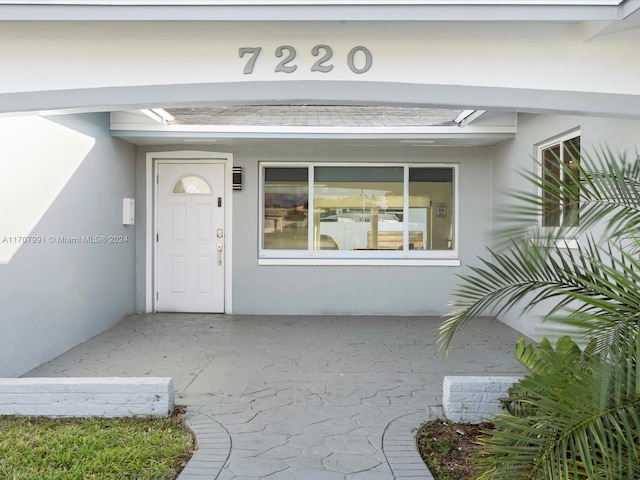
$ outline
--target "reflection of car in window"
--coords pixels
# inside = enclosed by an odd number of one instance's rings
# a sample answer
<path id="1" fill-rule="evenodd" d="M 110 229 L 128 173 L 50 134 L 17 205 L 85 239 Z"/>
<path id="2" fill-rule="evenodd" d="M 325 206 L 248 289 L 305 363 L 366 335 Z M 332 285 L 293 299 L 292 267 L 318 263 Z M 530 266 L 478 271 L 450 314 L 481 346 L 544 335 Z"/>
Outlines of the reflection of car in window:
<path id="1" fill-rule="evenodd" d="M 370 222 L 372 215 L 368 212 L 344 212 L 339 214 L 327 215 L 320 218 L 320 222 Z M 379 222 L 398 222 L 399 220 L 398 215 L 391 213 L 379 213 L 377 216 Z"/>
<path id="2" fill-rule="evenodd" d="M 320 219 L 319 229 L 321 234 L 328 236 L 335 242 L 338 250 L 397 250 L 403 248 L 404 232 L 403 216 L 401 212 L 387 210 L 369 211 L 357 209 L 328 210 Z M 425 236 L 421 227 L 413 222 L 409 224 L 409 235 L 408 249 L 423 249 Z"/>
<path id="3" fill-rule="evenodd" d="M 328 235 L 322 234 L 320 237 L 320 249 L 323 250 L 339 250 L 339 246 L 338 245 L 333 239 L 333 238 Z"/>

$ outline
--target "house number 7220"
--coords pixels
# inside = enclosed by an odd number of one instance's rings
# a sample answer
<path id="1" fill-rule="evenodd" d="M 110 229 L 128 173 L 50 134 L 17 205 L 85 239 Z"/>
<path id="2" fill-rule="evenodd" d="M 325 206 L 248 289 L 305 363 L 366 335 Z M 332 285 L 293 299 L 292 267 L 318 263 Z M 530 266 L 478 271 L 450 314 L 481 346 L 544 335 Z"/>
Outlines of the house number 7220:
<path id="1" fill-rule="evenodd" d="M 347 64 L 351 71 L 356 74 L 362 74 L 368 71 L 372 65 L 372 54 L 366 47 L 360 46 L 356 46 L 351 49 L 347 56 Z M 297 69 L 297 65 L 293 61 L 295 60 L 297 53 L 294 47 L 289 45 L 283 45 L 276 48 L 275 52 L 275 56 L 283 59 L 275 66 L 275 72 L 292 73 Z M 328 63 L 333 56 L 333 51 L 331 47 L 327 45 L 315 45 L 311 51 L 311 55 L 320 58 L 312 65 L 311 70 L 323 73 L 330 72 L 335 65 Z M 239 57 L 242 58 L 248 55 L 248 60 L 243 71 L 244 74 L 252 74 L 257 60 L 263 47 L 241 47 L 239 50 Z M 356 55 L 358 54 L 364 58 L 364 65 L 360 66 L 356 66 Z M 362 60 L 358 63 L 362 64 Z"/>

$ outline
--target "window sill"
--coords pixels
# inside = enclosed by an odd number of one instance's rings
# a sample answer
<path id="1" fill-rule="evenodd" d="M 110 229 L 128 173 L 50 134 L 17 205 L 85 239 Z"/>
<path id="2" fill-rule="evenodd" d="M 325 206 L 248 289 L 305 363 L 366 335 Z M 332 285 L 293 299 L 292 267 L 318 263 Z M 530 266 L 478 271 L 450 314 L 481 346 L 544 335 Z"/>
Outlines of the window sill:
<path id="1" fill-rule="evenodd" d="M 574 238 L 565 238 L 553 240 L 541 238 L 534 238 L 530 240 L 532 243 L 542 247 L 551 247 L 560 249 L 571 250 L 578 250 L 578 240 Z"/>
<path id="2" fill-rule="evenodd" d="M 432 258 L 428 259 L 371 259 L 323 258 L 258 258 L 258 265 L 271 266 L 392 266 L 396 267 L 413 266 L 436 266 L 455 267 L 460 266 L 461 262 L 458 258 L 446 259 L 436 259 Z"/>

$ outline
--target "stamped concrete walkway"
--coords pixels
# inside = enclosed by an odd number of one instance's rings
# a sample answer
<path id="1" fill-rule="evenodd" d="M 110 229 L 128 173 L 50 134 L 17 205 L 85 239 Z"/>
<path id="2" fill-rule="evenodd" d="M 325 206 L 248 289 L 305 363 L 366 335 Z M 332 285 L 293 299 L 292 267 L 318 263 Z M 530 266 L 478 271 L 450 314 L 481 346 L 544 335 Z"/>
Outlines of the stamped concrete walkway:
<path id="1" fill-rule="evenodd" d="M 188 405 L 188 420 L 198 435 L 199 451 L 180 478 L 234 480 L 252 479 L 341 480 L 389 480 L 403 478 L 431 478 L 416 456 L 410 430 L 440 411 L 443 376 L 461 374 L 512 374 L 524 371 L 513 358 L 513 347 L 520 334 L 496 321 L 477 319 L 457 335 L 446 359 L 437 349 L 439 317 L 244 316 L 240 315 L 156 314 L 134 316 L 31 372 L 26 376 L 173 376 L 179 404 Z"/>

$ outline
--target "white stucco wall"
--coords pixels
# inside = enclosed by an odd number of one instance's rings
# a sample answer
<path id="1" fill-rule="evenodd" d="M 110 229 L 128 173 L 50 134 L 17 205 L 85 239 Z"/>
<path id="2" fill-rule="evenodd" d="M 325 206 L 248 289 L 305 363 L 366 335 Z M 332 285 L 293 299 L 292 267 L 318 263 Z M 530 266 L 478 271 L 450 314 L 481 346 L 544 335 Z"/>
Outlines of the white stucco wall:
<path id="1" fill-rule="evenodd" d="M 585 108 L 602 113 L 621 111 L 632 115 L 640 103 L 640 71 L 637 67 L 637 46 L 640 41 L 640 28 L 586 40 L 580 23 L 418 22 L 116 22 L 0 22 L 0 71 L 4 72 L 0 90 L 0 112 L 111 105 L 135 105 L 167 102 L 246 101 L 258 99 L 267 85 L 275 99 L 295 101 L 330 99 L 363 101 L 357 93 L 368 85 L 389 84 L 383 95 L 371 100 L 415 102 L 423 104 L 563 110 L 578 112 Z M 358 75 L 347 67 L 348 53 L 358 45 L 370 50 L 373 61 L 370 71 Z M 321 57 L 311 55 L 315 45 L 327 45 L 333 49 L 330 73 L 312 71 L 312 64 Z M 298 67 L 291 73 L 276 72 L 276 66 L 284 57 L 276 57 L 276 49 L 284 44 L 296 49 L 296 57 L 286 65 Z M 263 48 L 251 74 L 243 73 L 250 55 L 239 57 L 239 48 L 258 47 Z M 585 95 L 596 99 L 587 106 L 583 100 Z"/>
<path id="2" fill-rule="evenodd" d="M 317 80 L 319 75 L 325 80 L 353 80 L 388 82 L 411 82 L 444 85 L 499 87 L 639 94 L 640 69 L 629 70 L 629 62 L 634 60 L 640 32 L 634 30 L 584 41 L 581 25 L 574 23 L 514 23 L 388 22 L 384 24 L 355 22 L 79 22 L 2 22 L 0 38 L 6 53 L 0 57 L 0 68 L 6 73 L 0 92 L 35 91 L 129 85 L 151 85 L 278 80 Z M 350 49 L 361 44 L 372 52 L 374 63 L 370 71 L 358 77 L 348 68 L 346 59 Z M 333 70 L 325 74 L 311 71 L 311 66 L 320 57 L 311 55 L 312 48 L 320 43 L 333 48 Z M 297 69 L 290 74 L 275 72 L 276 66 L 284 57 L 276 57 L 275 51 L 281 44 L 295 47 Z M 242 73 L 250 55 L 239 58 L 240 47 L 263 47 L 252 74 Z M 624 70 L 625 76 L 611 75 Z"/>
<path id="3" fill-rule="evenodd" d="M 584 153 L 592 153 L 599 149 L 609 148 L 614 152 L 626 152 L 629 158 L 634 158 L 640 147 L 640 121 L 592 117 L 582 117 L 566 115 L 519 115 L 518 132 L 515 139 L 500 143 L 493 148 L 493 181 L 495 194 L 493 200 L 494 208 L 499 208 L 510 200 L 503 193 L 515 189 L 524 189 L 531 191 L 534 187 L 518 174 L 517 169 L 534 169 L 535 145 L 541 143 L 566 132 L 579 128 L 581 136 L 581 148 Z M 540 323 L 541 315 L 546 312 L 544 308 L 539 308 L 524 315 L 516 308 L 500 316 L 501 320 L 532 338 L 538 339 L 542 336 L 553 335 L 553 325 Z M 494 223 L 494 229 L 498 229 L 500 224 Z"/>
<path id="4" fill-rule="evenodd" d="M 499 190 L 524 184 L 513 169 L 532 166 L 533 144 L 578 126 L 582 128 L 583 146 L 607 143 L 615 148 L 636 146 L 639 121 L 554 115 L 549 112 L 637 117 L 640 107 L 640 71 L 637 60 L 640 28 L 587 39 L 578 23 L 422 22 L 54 22 L 45 20 L 37 22 L 0 22 L 1 113 L 63 109 L 108 110 L 175 105 L 277 103 L 335 103 L 435 105 L 545 112 L 543 116 L 521 115 L 517 138 L 491 148 L 349 147 L 330 141 L 323 143 L 216 144 L 211 150 L 233 153 L 235 164 L 244 168 L 244 189 L 234 193 L 233 298 L 234 313 L 287 314 L 441 314 L 449 311 L 447 304 L 458 273 L 480 256 L 491 236 L 491 209 L 503 199 Z M 136 147 L 109 137 L 106 114 L 41 119 L 0 119 L 0 163 L 1 235 L 22 236 L 128 235 L 129 243 L 105 245 L 0 245 L 0 325 L 6 333 L 0 340 L 0 374 L 17 375 L 94 334 L 136 309 L 143 312 L 146 304 L 145 189 L 145 152 L 172 148 Z M 278 161 L 455 162 L 460 165 L 460 267 L 352 266 L 258 266 L 258 161 Z M 370 50 L 373 61 L 370 71 L 358 75 L 347 67 L 348 51 L 359 44 Z M 276 72 L 276 49 L 284 44 L 296 48 L 296 70 L 289 74 Z M 332 47 L 331 73 L 312 72 L 314 44 Z M 121 198 L 136 197 L 137 226 L 121 226 Z M 248 57 L 239 57 L 239 47 L 263 47 L 252 74 L 243 73 Z M 535 337 L 537 323 L 511 313 L 503 320 Z"/>
<path id="5" fill-rule="evenodd" d="M 0 119 L 0 192 L 0 248 L 0 330 L 0 376 L 20 375 L 109 327 L 135 310 L 135 230 L 122 224 L 122 198 L 135 196 L 134 146 L 109 136 L 107 114 L 85 114 L 80 115 L 29 119 L 22 117 Z M 107 243 L 64 243 L 83 236 L 107 236 Z M 23 243 L 14 237 L 29 236 L 34 243 Z M 119 243 L 110 243 L 109 237 L 117 237 Z"/>

